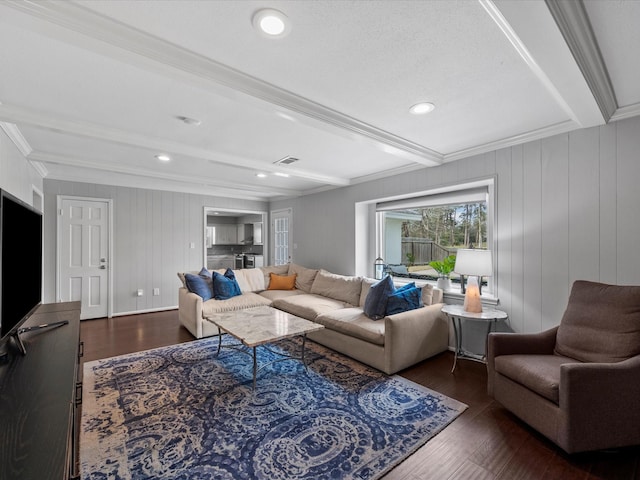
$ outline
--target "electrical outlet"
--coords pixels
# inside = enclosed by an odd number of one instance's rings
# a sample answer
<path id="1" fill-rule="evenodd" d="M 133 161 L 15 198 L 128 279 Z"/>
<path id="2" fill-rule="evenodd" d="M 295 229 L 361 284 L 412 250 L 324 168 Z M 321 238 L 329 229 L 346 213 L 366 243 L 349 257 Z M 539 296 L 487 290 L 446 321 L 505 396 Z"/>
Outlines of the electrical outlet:
<path id="1" fill-rule="evenodd" d="M 153 295 L 155 296 L 159 296 L 160 294 L 160 289 L 158 288 L 154 288 L 153 291 Z"/>
<path id="2" fill-rule="evenodd" d="M 138 289 L 137 291 L 137 295 L 138 297 L 142 297 L 144 294 L 144 293 L 143 289 Z"/>
<path id="3" fill-rule="evenodd" d="M 190 244 L 190 249 L 194 249 L 195 248 L 195 244 L 196 243 L 192 242 Z"/>

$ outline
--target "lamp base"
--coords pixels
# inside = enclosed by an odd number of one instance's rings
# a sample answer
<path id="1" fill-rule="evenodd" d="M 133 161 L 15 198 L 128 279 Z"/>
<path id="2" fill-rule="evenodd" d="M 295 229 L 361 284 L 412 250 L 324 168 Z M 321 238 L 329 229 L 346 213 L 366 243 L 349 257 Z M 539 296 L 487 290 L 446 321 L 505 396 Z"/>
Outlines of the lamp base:
<path id="1" fill-rule="evenodd" d="M 463 307 L 464 311 L 472 313 L 482 313 L 482 305 L 480 297 L 479 288 L 478 282 L 476 277 L 470 275 L 466 290 L 465 295 Z"/>

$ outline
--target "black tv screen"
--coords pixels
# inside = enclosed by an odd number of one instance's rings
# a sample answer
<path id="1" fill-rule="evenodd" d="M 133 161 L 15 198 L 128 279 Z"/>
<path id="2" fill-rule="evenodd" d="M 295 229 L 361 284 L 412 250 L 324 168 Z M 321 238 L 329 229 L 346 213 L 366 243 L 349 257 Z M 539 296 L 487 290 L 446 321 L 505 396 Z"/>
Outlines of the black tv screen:
<path id="1" fill-rule="evenodd" d="M 41 303 L 42 293 L 42 214 L 38 211 L 5 191 L 0 189 L 0 346 L 6 338 L 17 330 L 29 317 Z"/>

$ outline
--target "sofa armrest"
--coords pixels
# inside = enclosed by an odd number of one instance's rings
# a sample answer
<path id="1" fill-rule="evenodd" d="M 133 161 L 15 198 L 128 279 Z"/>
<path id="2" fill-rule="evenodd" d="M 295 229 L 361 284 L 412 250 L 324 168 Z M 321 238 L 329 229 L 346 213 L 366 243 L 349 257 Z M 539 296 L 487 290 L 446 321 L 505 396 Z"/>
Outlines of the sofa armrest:
<path id="1" fill-rule="evenodd" d="M 417 362 L 448 349 L 448 326 L 446 317 L 441 311 L 443 303 L 431 305 L 385 317 L 385 349 L 387 353 L 385 361 L 385 372 L 394 373 Z"/>
<path id="2" fill-rule="evenodd" d="M 487 340 L 487 387 L 489 396 L 493 396 L 493 392 L 495 369 L 495 357 L 503 355 L 520 354 L 531 354 L 548 355 L 552 354 L 555 346 L 558 327 L 554 327 L 545 331 L 534 334 L 527 334 L 494 332 L 489 334 Z"/>
<path id="3" fill-rule="evenodd" d="M 640 401 L 640 355 L 624 361 L 613 363 L 574 363 L 562 365 L 560 373 L 559 402 L 560 408 L 565 414 L 564 420 L 567 426 L 568 438 L 582 439 L 596 443 L 578 446 L 579 450 L 601 448 L 598 442 L 612 446 L 640 443 Z M 592 438 L 595 431 L 610 438 Z"/>
<path id="4" fill-rule="evenodd" d="M 202 297 L 194 293 L 190 292 L 184 287 L 179 287 L 179 319 L 181 324 L 186 328 L 197 338 L 202 338 L 203 334 L 202 327 L 202 323 L 203 319 L 202 314 L 203 302 Z"/>

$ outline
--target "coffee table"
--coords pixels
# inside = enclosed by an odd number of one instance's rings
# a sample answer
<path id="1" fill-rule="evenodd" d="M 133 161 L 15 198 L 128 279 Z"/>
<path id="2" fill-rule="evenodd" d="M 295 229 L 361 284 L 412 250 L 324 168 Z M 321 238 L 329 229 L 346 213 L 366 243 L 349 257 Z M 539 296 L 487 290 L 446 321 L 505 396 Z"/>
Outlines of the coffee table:
<path id="1" fill-rule="evenodd" d="M 321 330 L 324 326 L 268 306 L 260 306 L 241 310 L 219 313 L 207 317 L 205 319 L 218 327 L 218 349 L 215 356 L 218 356 L 222 347 L 233 349 L 252 356 L 253 360 L 253 388 L 255 391 L 257 371 L 269 365 L 280 361 L 291 360 L 301 360 L 306 370 L 305 354 L 306 334 L 314 331 Z M 302 336 L 301 352 L 299 356 L 290 355 L 270 349 L 265 345 L 293 336 Z M 262 365 L 258 369 L 256 350 L 258 346 L 262 346 L 271 352 L 282 357 Z M 240 343 L 222 345 L 222 336 L 225 332 L 240 341 Z M 250 348 L 250 352 L 246 351 L 245 347 Z"/>

